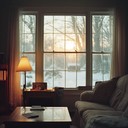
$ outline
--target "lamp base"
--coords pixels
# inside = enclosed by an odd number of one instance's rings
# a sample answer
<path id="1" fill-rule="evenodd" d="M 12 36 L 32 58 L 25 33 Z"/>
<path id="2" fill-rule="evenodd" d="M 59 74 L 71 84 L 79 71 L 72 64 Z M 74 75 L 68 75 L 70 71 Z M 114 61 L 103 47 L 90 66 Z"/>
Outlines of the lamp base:
<path id="1" fill-rule="evenodd" d="M 25 93 L 24 92 L 26 88 L 26 84 L 24 84 L 23 87 L 23 93 L 22 91 L 23 95 L 23 107 L 25 107 L 26 106 L 25 101 Z"/>
<path id="2" fill-rule="evenodd" d="M 26 88 L 26 84 L 23 85 L 23 90 L 27 89 Z"/>

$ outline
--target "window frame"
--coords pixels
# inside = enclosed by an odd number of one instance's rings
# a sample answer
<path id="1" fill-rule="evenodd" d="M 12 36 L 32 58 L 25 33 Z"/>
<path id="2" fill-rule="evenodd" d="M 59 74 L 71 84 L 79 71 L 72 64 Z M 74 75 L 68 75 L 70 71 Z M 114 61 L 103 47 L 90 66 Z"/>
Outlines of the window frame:
<path id="1" fill-rule="evenodd" d="M 106 14 L 113 14 L 114 10 L 109 8 L 103 8 L 99 9 L 93 8 L 78 8 L 77 7 L 78 11 L 76 11 L 76 8 L 67 8 L 67 10 L 64 8 L 50 8 L 52 9 L 44 8 L 23 8 L 19 11 L 20 13 L 18 14 L 32 14 L 36 15 L 37 19 L 36 20 L 36 26 L 37 24 L 35 39 L 36 42 L 35 47 L 35 61 L 39 63 L 35 63 L 35 81 L 39 82 L 40 81 L 44 81 L 44 79 L 42 67 L 44 67 L 43 65 L 43 61 L 42 52 L 44 52 L 43 49 L 43 32 L 44 34 L 43 30 L 44 16 L 47 15 L 73 15 L 82 16 L 80 15 L 86 16 L 86 42 L 86 48 L 87 46 L 86 53 L 86 67 L 87 65 L 86 72 L 86 81 L 85 86 L 93 86 L 92 83 L 92 54 L 93 56 L 92 47 L 92 28 L 91 30 L 92 24 L 92 15 L 101 14 L 101 15 Z M 27 52 L 22 53 L 25 54 L 27 54 Z M 114 32 L 114 27 L 113 30 Z M 113 37 L 114 39 L 114 34 Z M 42 43 L 38 43 L 41 42 L 42 42 Z M 38 73 L 38 77 L 37 75 Z M 43 29 L 40 29 L 41 28 Z"/>
<path id="2" fill-rule="evenodd" d="M 112 62 L 112 51 L 110 52 L 100 51 L 102 52 L 97 51 L 93 51 L 92 46 L 92 42 L 93 44 L 92 39 L 92 29 L 91 30 L 90 32 L 90 36 L 91 40 L 90 38 L 91 42 L 90 44 L 91 50 L 91 64 L 92 68 L 91 69 L 92 71 L 90 71 L 91 75 L 91 80 L 90 81 L 92 86 L 94 87 L 93 82 L 93 78 L 92 74 L 93 74 L 93 68 L 92 70 L 93 66 L 93 62 L 92 64 L 93 59 L 93 55 L 97 54 L 100 55 L 105 55 L 110 54 L 111 56 L 111 62 Z M 106 15 L 113 16 L 113 26 L 115 21 L 114 16 L 114 9 L 110 10 L 112 11 L 91 11 L 90 13 L 91 23 L 90 21 L 91 25 L 90 27 L 91 29 L 92 28 L 92 21 L 92 16 L 97 15 Z M 114 44 L 114 37 L 115 39 L 114 31 L 115 33 L 114 29 L 114 25 L 112 31 L 113 29 L 113 37 L 112 41 Z M 106 79 L 102 80 L 105 81 L 105 80 Z M 109 63 L 111 64 L 113 63 L 111 63 Z M 113 47 L 113 44 L 112 45 Z M 111 74 L 111 71 L 110 72 Z"/>

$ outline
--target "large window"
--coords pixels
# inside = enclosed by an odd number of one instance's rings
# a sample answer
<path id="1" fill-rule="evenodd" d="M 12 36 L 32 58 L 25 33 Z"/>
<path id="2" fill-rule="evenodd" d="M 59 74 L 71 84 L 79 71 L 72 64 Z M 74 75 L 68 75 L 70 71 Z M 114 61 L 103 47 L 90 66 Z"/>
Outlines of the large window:
<path id="1" fill-rule="evenodd" d="M 22 12 L 20 15 L 19 25 L 20 37 L 20 55 L 26 55 L 29 59 L 31 63 L 33 70 L 32 72 L 27 72 L 27 87 L 31 87 L 33 81 L 43 81 L 47 82 L 48 87 L 50 88 L 58 86 L 68 88 L 75 88 L 79 86 L 94 85 L 96 81 L 101 80 L 106 80 L 110 78 L 111 54 L 112 50 L 113 36 L 113 16 L 107 12 L 108 13 L 90 13 L 90 15 L 52 15 L 47 15 L 36 13 L 26 13 Z M 21 85 L 25 81 L 23 80 L 23 74 L 21 74 Z"/>

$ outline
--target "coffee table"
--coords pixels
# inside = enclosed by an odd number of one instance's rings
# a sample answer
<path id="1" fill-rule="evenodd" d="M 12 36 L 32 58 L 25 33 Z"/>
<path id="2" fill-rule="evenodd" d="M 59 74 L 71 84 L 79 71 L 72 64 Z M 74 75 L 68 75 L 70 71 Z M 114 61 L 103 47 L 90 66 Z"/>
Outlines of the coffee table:
<path id="1" fill-rule="evenodd" d="M 5 128 L 69 128 L 71 124 L 71 118 L 67 107 L 45 107 L 44 110 L 37 110 L 31 111 L 31 107 L 17 107 L 12 113 L 8 119 L 8 120 L 5 121 Z M 32 113 L 33 115 L 37 115 L 38 117 L 29 118 L 25 116 L 29 114 L 29 113 L 31 114 Z"/>

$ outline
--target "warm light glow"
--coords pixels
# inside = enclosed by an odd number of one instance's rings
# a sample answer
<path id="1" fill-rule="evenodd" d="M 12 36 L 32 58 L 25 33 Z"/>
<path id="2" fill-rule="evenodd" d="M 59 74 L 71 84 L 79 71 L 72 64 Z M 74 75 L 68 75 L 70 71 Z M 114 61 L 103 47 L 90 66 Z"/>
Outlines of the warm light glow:
<path id="1" fill-rule="evenodd" d="M 67 42 L 66 45 L 66 49 L 69 50 L 75 50 L 75 43 L 73 42 Z"/>
<path id="2" fill-rule="evenodd" d="M 32 68 L 28 59 L 26 56 L 22 56 L 19 63 L 16 71 L 18 72 L 23 71 L 31 71 L 32 69 Z"/>

